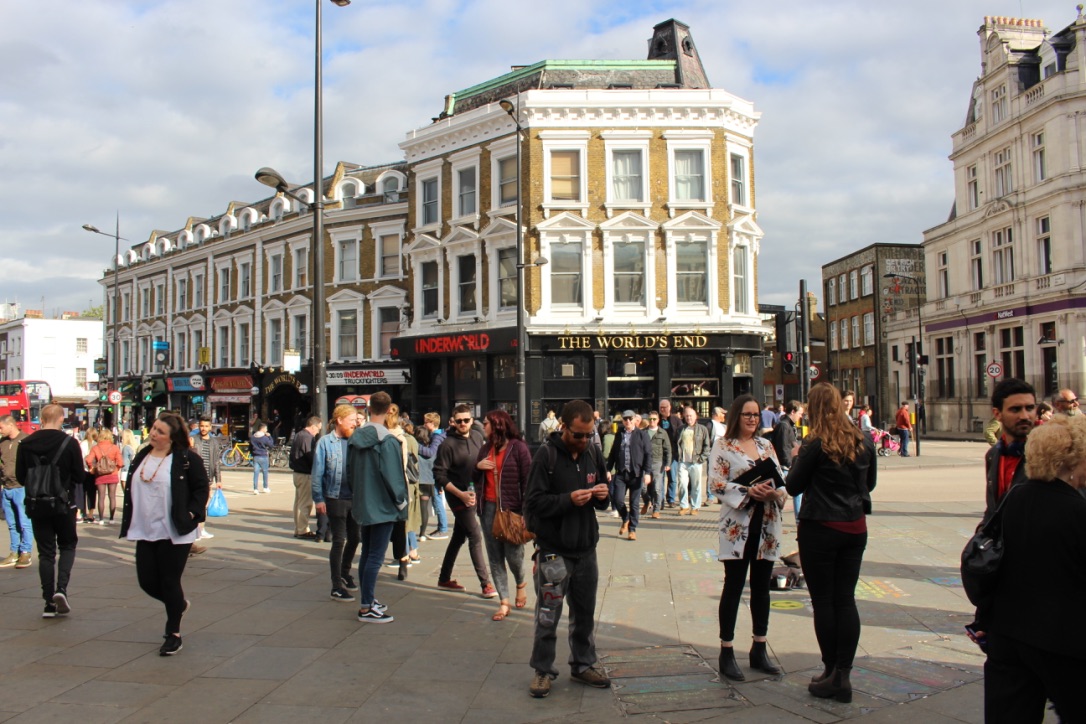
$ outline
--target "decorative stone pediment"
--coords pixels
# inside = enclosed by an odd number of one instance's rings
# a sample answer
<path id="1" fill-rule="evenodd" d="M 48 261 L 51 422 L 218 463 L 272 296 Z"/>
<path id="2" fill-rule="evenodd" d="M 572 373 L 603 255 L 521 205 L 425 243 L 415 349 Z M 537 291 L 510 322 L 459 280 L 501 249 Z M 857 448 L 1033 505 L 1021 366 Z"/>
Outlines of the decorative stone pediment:
<path id="1" fill-rule="evenodd" d="M 596 225 L 578 215 L 573 214 L 569 212 L 562 212 L 538 224 L 536 228 L 542 231 L 568 230 L 591 231 L 595 229 Z"/>
<path id="2" fill-rule="evenodd" d="M 689 211 L 681 215 L 667 221 L 662 224 L 663 228 L 668 231 L 678 231 L 686 229 L 703 229 L 710 228 L 715 230 L 719 230 L 723 227 L 722 223 L 707 216 L 697 211 Z"/>
<path id="3" fill-rule="evenodd" d="M 985 210 L 984 218 L 989 218 L 1007 211 L 1011 209 L 1013 205 L 1006 199 L 1001 198 L 989 204 Z"/>
<path id="4" fill-rule="evenodd" d="M 638 213 L 627 211 L 598 225 L 605 231 L 624 230 L 639 230 L 654 231 L 660 226 L 658 222 L 653 221 Z"/>

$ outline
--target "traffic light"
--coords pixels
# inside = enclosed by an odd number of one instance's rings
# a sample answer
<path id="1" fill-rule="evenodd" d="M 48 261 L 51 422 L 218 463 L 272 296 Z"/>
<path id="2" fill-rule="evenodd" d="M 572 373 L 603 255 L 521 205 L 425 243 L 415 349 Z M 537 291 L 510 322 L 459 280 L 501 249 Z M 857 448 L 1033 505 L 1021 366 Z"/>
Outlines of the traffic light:
<path id="1" fill-rule="evenodd" d="M 153 401 L 154 393 L 154 386 L 152 378 L 143 377 L 141 381 L 142 401 L 145 403 L 149 403 Z"/>
<path id="2" fill-rule="evenodd" d="M 783 363 L 782 369 L 785 374 L 797 374 L 796 352 L 787 351 L 781 355 Z"/>
<path id="3" fill-rule="evenodd" d="M 786 353 L 796 353 L 798 348 L 796 327 L 797 317 L 796 312 L 790 311 L 785 311 L 776 313 L 775 323 L 776 329 L 776 347 L 779 354 L 783 355 Z"/>
<path id="4" fill-rule="evenodd" d="M 98 391 L 98 401 L 101 403 L 108 402 L 108 390 L 105 388 L 100 388 Z"/>

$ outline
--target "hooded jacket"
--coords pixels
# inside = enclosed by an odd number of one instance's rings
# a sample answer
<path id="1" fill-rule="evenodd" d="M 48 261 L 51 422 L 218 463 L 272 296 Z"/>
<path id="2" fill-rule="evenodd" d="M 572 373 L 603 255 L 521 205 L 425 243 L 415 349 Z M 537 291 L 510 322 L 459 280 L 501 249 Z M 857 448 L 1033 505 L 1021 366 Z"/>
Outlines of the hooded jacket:
<path id="1" fill-rule="evenodd" d="M 556 432 L 537 451 L 533 459 L 524 504 L 525 515 L 529 530 L 536 534 L 536 546 L 546 553 L 553 553 L 576 559 L 593 551 L 599 541 L 599 530 L 595 510 L 605 511 L 610 503 L 608 498 L 592 500 L 582 506 L 575 506 L 569 494 L 575 490 L 594 487 L 598 483 L 607 481 L 606 464 L 599 449 L 590 443 L 575 460 L 562 440 L 561 433 Z"/>
<path id="2" fill-rule="evenodd" d="M 408 519 L 408 489 L 403 464 L 403 455 L 400 441 L 382 424 L 368 423 L 354 431 L 349 440 L 346 467 L 345 481 L 350 488 L 352 497 L 352 513 L 359 526 L 369 526 Z"/>
<path id="3" fill-rule="evenodd" d="M 70 501 L 74 501 L 73 494 L 76 486 L 82 484 L 86 474 L 82 451 L 77 441 L 62 430 L 50 429 L 40 429 L 25 438 L 19 445 L 16 457 L 16 477 L 20 484 L 25 484 L 27 469 L 31 466 L 30 455 L 48 456 L 50 460 L 60 445 L 65 445 L 64 452 L 57 461 L 61 476 L 67 486 Z"/>

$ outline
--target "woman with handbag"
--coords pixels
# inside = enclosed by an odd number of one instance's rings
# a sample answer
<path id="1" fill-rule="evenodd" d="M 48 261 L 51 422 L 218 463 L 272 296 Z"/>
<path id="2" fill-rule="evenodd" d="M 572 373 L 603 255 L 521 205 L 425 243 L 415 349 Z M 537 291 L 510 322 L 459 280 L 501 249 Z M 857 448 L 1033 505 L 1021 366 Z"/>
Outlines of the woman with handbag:
<path id="1" fill-rule="evenodd" d="M 725 578 L 718 610 L 721 647 L 719 658 L 719 672 L 728 679 L 742 681 L 746 679 L 735 658 L 733 642 L 739 606 L 749 569 L 751 615 L 753 627 L 753 640 L 750 656 L 750 667 L 775 676 L 781 670 L 770 661 L 767 650 L 770 595 L 769 586 L 774 562 L 780 559 L 781 521 L 783 506 L 788 496 L 774 484 L 780 470 L 772 442 L 758 435 L 762 408 L 752 395 L 746 394 L 735 399 L 728 413 L 725 433 L 715 444 L 710 455 L 708 474 L 709 489 L 721 502 L 718 543 L 718 557 L 724 564 Z M 740 478 L 760 464 L 771 465 L 775 476 L 743 482 Z"/>
<path id="2" fill-rule="evenodd" d="M 167 616 L 164 641 L 159 650 L 161 656 L 175 655 L 182 647 L 180 632 L 181 619 L 189 605 L 181 585 L 181 580 L 191 548 L 198 534 L 198 523 L 204 520 L 209 491 L 208 475 L 201 459 L 191 448 L 185 420 L 175 413 L 163 412 L 153 424 L 149 434 L 150 444 L 138 452 L 132 463 L 131 472 L 126 483 L 120 537 L 136 543 L 135 559 L 138 582 L 142 590 L 165 605 Z"/>
<path id="3" fill-rule="evenodd" d="M 529 450 L 511 416 L 503 410 L 493 410 L 486 415 L 483 424 L 487 440 L 479 451 L 475 485 L 483 491 L 476 499 L 493 582 L 499 595 L 499 609 L 491 618 L 495 621 L 503 621 L 511 611 L 506 566 L 512 572 L 516 587 L 515 606 L 523 609 L 527 604 L 526 589 L 528 581 L 524 564 L 524 529 L 522 509 L 531 463 Z"/>
<path id="4" fill-rule="evenodd" d="M 1038 723 L 1045 719 L 1046 698 L 1052 701 L 1061 722 L 1086 722 L 1086 699 L 1080 691 L 1086 674 L 1086 630 L 1077 622 L 1081 615 L 1081 601 L 1086 595 L 1086 502 L 1081 494 L 1086 484 L 1086 417 L 1055 415 L 1052 420 L 1030 431 L 1025 446 L 1025 463 L 1028 480 L 1013 487 L 1000 507 L 1003 549 L 992 594 L 977 610 L 985 631 L 973 632 L 980 645 L 986 639 L 988 658 L 984 667 L 985 722 Z"/>
<path id="5" fill-rule="evenodd" d="M 876 454 L 872 441 L 857 428 L 845 414 L 840 393 L 831 384 L 823 383 L 811 388 L 808 403 L 809 433 L 795 457 L 787 478 L 787 492 L 794 496 L 803 495 L 803 504 L 798 515 L 798 542 L 804 577 L 812 599 L 815 633 L 824 667 L 823 673 L 813 679 L 808 688 L 812 695 L 848 703 L 852 698 L 850 674 L 860 636 L 861 624 L 855 600 L 855 592 L 867 540 L 866 515 L 872 511 L 870 493 L 876 485 Z"/>

